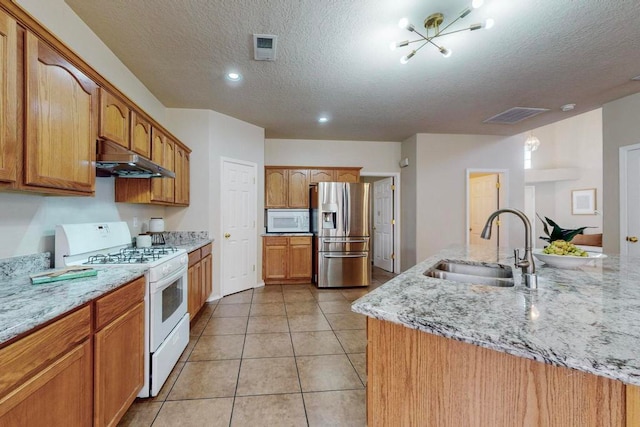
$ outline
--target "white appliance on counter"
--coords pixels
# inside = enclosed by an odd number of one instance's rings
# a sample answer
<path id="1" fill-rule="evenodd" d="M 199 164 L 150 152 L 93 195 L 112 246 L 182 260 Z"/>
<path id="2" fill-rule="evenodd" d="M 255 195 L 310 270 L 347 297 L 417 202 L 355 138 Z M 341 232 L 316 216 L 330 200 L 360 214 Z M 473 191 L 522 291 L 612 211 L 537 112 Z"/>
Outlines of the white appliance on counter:
<path id="1" fill-rule="evenodd" d="M 73 265 L 121 266 L 136 264 L 148 266 L 148 270 L 145 274 L 146 285 L 145 304 L 145 350 L 144 363 L 145 377 L 143 387 L 137 397 L 149 397 L 157 395 L 188 343 L 189 339 L 189 315 L 187 311 L 188 267 L 188 256 L 185 250 L 172 247 L 156 247 L 134 248 L 131 244 L 132 238 L 126 222 L 95 223 L 57 225 L 55 232 L 55 268 Z"/>
<path id="2" fill-rule="evenodd" d="M 267 209 L 267 233 L 278 233 L 283 232 L 287 233 L 292 232 L 309 232 L 309 209 Z"/>

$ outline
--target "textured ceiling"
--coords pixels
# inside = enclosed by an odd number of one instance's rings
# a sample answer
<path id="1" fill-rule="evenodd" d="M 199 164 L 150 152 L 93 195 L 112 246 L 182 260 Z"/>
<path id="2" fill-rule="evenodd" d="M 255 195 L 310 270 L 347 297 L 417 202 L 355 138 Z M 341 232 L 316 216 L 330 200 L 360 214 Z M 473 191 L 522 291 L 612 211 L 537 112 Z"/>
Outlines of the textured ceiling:
<path id="1" fill-rule="evenodd" d="M 640 83 L 629 79 L 640 74 L 640 0 L 485 0 L 485 5 L 454 26 L 460 27 L 492 17 L 497 21 L 494 29 L 459 33 L 439 39 L 454 55 L 444 59 L 433 46 L 425 46 L 406 66 L 399 63 L 402 50 L 390 51 L 389 42 L 411 38 L 407 31 L 398 29 L 397 21 L 405 15 L 419 29 L 425 17 L 434 12 L 445 13 L 445 24 L 469 4 L 470 0 L 134 0 L 65 0 L 166 107 L 211 109 L 265 128 L 267 138 L 377 140 L 398 141 L 417 133 L 458 133 L 512 135 L 599 107 L 604 103 L 640 91 Z M 482 124 L 483 120 L 515 106 L 550 108 L 548 112 L 514 125 Z M 253 61 L 252 33 L 278 35 L 278 49 L 276 62 Z M 229 83 L 223 76 L 232 69 L 244 75 L 240 83 Z M 559 107 L 567 103 L 578 104 L 574 112 L 562 113 Z M 328 124 L 316 123 L 322 113 L 332 118 Z"/>

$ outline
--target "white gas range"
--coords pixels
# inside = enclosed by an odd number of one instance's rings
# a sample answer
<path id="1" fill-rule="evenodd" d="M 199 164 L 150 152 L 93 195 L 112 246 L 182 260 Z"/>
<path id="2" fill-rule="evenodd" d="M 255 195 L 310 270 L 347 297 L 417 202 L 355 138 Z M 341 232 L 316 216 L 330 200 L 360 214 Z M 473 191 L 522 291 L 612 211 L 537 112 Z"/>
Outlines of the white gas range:
<path id="1" fill-rule="evenodd" d="M 94 265 L 98 267 L 137 265 L 143 264 L 149 268 L 145 275 L 146 283 L 145 308 L 145 383 L 138 397 L 156 396 L 189 342 L 189 315 L 187 311 L 187 280 L 188 256 L 185 250 L 172 247 L 133 248 L 131 244 L 132 238 L 126 222 L 106 222 L 104 223 L 68 224 L 55 226 L 55 268 L 73 265 Z"/>

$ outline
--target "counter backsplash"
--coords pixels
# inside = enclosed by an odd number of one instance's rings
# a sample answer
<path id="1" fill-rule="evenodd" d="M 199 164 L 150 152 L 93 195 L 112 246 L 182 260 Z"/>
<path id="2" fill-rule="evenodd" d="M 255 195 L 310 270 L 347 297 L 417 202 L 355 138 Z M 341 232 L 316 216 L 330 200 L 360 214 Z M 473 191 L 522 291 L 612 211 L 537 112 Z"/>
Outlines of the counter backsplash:
<path id="1" fill-rule="evenodd" d="M 206 231 L 171 231 L 169 232 L 164 232 L 163 236 L 167 245 L 177 245 L 188 244 L 194 241 L 205 239 L 209 239 L 209 233 Z"/>
<path id="2" fill-rule="evenodd" d="M 6 280 L 39 272 L 51 268 L 51 254 L 47 252 L 36 254 L 0 259 L 0 280 Z"/>

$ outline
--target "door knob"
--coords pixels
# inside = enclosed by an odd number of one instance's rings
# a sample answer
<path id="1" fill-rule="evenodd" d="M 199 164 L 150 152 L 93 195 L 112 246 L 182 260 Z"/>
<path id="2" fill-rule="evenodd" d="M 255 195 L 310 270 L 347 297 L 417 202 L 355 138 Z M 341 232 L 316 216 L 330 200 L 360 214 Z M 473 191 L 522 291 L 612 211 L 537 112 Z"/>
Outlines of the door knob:
<path id="1" fill-rule="evenodd" d="M 232 236 L 228 233 L 225 233 L 224 236 L 227 240 L 229 238 Z"/>
<path id="2" fill-rule="evenodd" d="M 630 236 L 632 237 L 627 236 L 626 239 L 629 242 L 634 243 L 638 242 L 638 238 L 635 236 Z"/>

